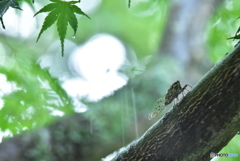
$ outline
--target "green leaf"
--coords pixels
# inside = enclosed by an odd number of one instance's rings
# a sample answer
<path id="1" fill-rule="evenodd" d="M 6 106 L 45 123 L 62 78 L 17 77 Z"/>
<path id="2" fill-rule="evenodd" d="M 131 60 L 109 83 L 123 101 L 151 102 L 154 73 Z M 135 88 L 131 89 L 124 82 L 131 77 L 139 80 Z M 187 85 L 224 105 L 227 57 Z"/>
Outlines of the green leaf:
<path id="1" fill-rule="evenodd" d="M 38 35 L 36 42 L 38 41 L 42 33 L 48 28 L 53 25 L 56 20 L 57 20 L 58 16 L 57 12 L 58 14 L 58 11 L 56 10 L 54 10 L 48 14 L 44 21 L 44 25 L 43 23 L 41 30 Z"/>
<path id="2" fill-rule="evenodd" d="M 52 2 L 60 2 L 62 0 L 49 0 Z"/>
<path id="3" fill-rule="evenodd" d="M 74 5 L 75 4 L 81 2 L 79 1 L 72 1 L 68 2 L 57 0 L 49 0 L 55 3 L 51 3 L 45 6 L 37 12 L 34 16 L 35 16 L 40 13 L 46 12 L 50 12 L 46 18 L 45 17 L 44 23 L 42 26 L 41 30 L 38 35 L 37 40 L 38 41 L 42 33 L 48 28 L 55 22 L 57 21 L 57 29 L 60 40 L 61 46 L 62 56 L 64 56 L 64 40 L 66 36 L 67 28 L 68 23 L 74 31 L 74 37 L 76 34 L 78 25 L 77 23 L 77 19 L 75 13 L 79 14 L 84 15 L 89 18 L 91 18 L 86 14 L 81 10 L 81 9 Z"/>
<path id="4" fill-rule="evenodd" d="M 49 12 L 55 9 L 56 9 L 57 5 L 56 3 L 51 3 L 45 6 L 36 13 L 33 17 L 35 17 L 37 14 L 45 12 Z"/>
<path id="5" fill-rule="evenodd" d="M 78 25 L 76 15 L 72 12 L 70 10 L 68 16 L 67 14 L 68 18 L 67 16 L 68 20 L 68 21 L 70 25 L 74 31 L 73 37 L 74 35 L 75 37 Z"/>
<path id="6" fill-rule="evenodd" d="M 57 22 L 57 28 L 59 35 L 61 44 L 62 52 L 62 56 L 64 56 L 64 41 L 66 34 L 68 21 L 67 17 L 67 12 L 66 13 L 66 14 L 60 14 Z M 66 9 L 67 6 L 63 3 L 62 3 L 61 7 L 63 11 L 68 11 Z"/>
<path id="7" fill-rule="evenodd" d="M 90 17 L 86 14 L 78 7 L 74 5 L 70 6 L 72 7 L 72 11 L 78 14 L 84 15 L 85 16 L 89 18 L 90 20 Z"/>
<path id="8" fill-rule="evenodd" d="M 70 5 L 75 4 L 81 2 L 79 1 L 72 1 L 68 2 Z"/>

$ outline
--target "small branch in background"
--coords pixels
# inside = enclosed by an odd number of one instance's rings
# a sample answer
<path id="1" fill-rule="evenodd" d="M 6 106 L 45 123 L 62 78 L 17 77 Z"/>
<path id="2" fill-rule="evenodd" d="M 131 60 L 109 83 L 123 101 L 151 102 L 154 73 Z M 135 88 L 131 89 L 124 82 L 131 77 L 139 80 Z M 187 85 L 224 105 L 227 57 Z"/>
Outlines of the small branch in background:
<path id="1" fill-rule="evenodd" d="M 132 7 L 131 6 L 131 0 L 128 0 L 128 8 Z"/>

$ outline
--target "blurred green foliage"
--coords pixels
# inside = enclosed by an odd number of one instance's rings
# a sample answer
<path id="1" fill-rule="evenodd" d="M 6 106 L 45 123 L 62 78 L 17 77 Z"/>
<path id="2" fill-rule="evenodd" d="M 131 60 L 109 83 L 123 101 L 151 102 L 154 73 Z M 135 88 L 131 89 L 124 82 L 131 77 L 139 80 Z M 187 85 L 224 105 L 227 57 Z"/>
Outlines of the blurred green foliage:
<path id="1" fill-rule="evenodd" d="M 176 77 L 181 78 L 181 69 L 178 68 L 177 62 L 164 58 L 159 59 L 158 65 L 149 63 L 149 56 L 155 59 L 155 53 L 158 51 L 161 38 L 168 16 L 169 2 L 164 0 L 150 1 L 131 1 L 131 7 L 128 8 L 128 1 L 116 0 L 104 0 L 98 7 L 89 14 L 91 20 L 80 17 L 77 22 L 81 25 L 81 30 L 77 30 L 76 39 L 72 38 L 72 31 L 67 33 L 67 39 L 71 42 L 80 45 L 86 42 L 89 38 L 98 33 L 108 33 L 113 35 L 120 39 L 125 45 L 128 51 L 127 60 L 131 67 L 122 70 L 130 79 L 127 86 L 116 92 L 113 96 L 103 99 L 99 102 L 95 103 L 86 103 L 90 110 L 84 113 L 84 117 L 89 120 L 91 124 L 89 128 L 90 133 L 93 132 L 95 137 L 100 137 L 102 142 L 107 143 L 114 140 L 124 146 L 130 141 L 136 138 L 136 126 L 143 125 L 138 130 L 140 135 L 154 122 L 140 122 L 146 119 L 155 101 L 166 92 L 169 86 L 172 82 L 166 82 L 162 79 L 169 81 Z M 6 77 L 8 83 L 12 84 L 13 87 L 11 92 L 2 94 L 3 107 L 0 110 L 0 130 L 5 131 L 9 130 L 13 135 L 20 134 L 27 130 L 32 130 L 49 124 L 62 117 L 53 115 L 53 110 L 58 111 L 68 115 L 74 114 L 73 105 L 70 98 L 62 88 L 59 80 L 50 74 L 48 69 L 42 69 L 38 63 L 40 56 L 59 52 L 59 50 L 51 48 L 58 39 L 55 26 L 44 33 L 37 44 L 33 44 L 37 36 L 37 32 L 26 38 L 12 37 L 3 32 L 0 41 L 3 45 L 0 55 L 5 60 L 1 62 L 0 73 Z M 226 39 L 234 35 L 239 25 L 239 21 L 233 22 L 238 16 L 238 10 L 240 3 L 228 0 L 217 11 L 210 20 L 207 33 L 209 57 L 214 62 L 219 61 L 224 55 L 223 51 L 228 52 L 233 48 L 235 42 Z M 138 115 L 137 123 L 134 122 L 136 112 Z M 46 1 L 38 1 L 44 7 Z M 71 52 L 66 46 L 66 55 Z M 36 19 L 41 22 L 41 17 Z M 233 140 L 236 147 L 237 141 Z M 143 73 L 140 78 L 139 73 Z M 131 135 L 129 138 L 125 135 Z M 87 138 L 79 138 L 83 140 Z"/>
<path id="2" fill-rule="evenodd" d="M 66 115 L 75 114 L 71 100 L 62 88 L 58 79 L 49 74 L 48 69 L 42 69 L 38 64 L 38 60 L 41 55 L 50 54 L 47 52 L 57 52 L 60 50 L 51 47 L 57 39 L 56 28 L 49 28 L 47 33 L 42 35 L 42 39 L 36 44 L 34 44 L 37 36 L 35 32 L 30 36 L 26 38 L 17 37 L 12 37 L 3 32 L 1 33 L 5 35 L 0 38 L 0 41 L 4 44 L 1 49 L 1 56 L 5 58 L 1 64 L 0 71 L 6 78 L 8 83 L 14 86 L 11 92 L 2 94 L 3 106 L 0 111 L 0 122 L 1 132 L 10 131 L 13 135 L 20 134 L 24 131 L 32 130 L 48 124 L 60 117 L 53 115 L 54 111 L 58 111 Z M 92 20 L 88 20 L 84 18 L 79 18 L 78 20 L 82 27 L 78 32 L 75 39 L 72 38 L 72 33 L 68 32 L 68 37 L 70 37 L 70 41 L 79 44 L 83 43 L 92 36 L 98 33 L 108 33 L 117 36 L 127 47 L 130 52 L 134 50 L 137 54 L 133 53 L 134 58 L 129 57 L 130 63 L 138 64 L 142 67 L 138 73 L 144 71 L 146 65 L 149 61 L 149 55 L 153 55 L 158 49 L 159 42 L 160 38 L 166 18 L 167 10 L 167 3 L 161 0 L 152 3 L 143 1 L 136 3 L 131 2 L 131 8 L 127 8 L 127 1 L 103 1 L 91 14 Z M 130 110 L 131 116 L 127 117 L 120 115 L 122 108 L 116 105 L 116 99 L 110 99 L 109 103 L 96 103 L 103 108 L 89 108 L 94 109 L 92 115 L 93 123 L 100 129 L 107 125 L 111 129 L 111 133 L 106 133 L 101 136 L 104 138 L 111 138 L 109 135 L 121 134 L 121 129 L 118 128 L 119 122 L 126 121 L 128 122 L 133 119 L 133 111 Z M 115 115 L 116 122 L 109 124 L 104 119 Z M 133 65 L 134 70 L 127 75 L 136 75 L 136 70 L 139 70 L 137 66 Z M 71 52 L 66 47 L 66 53 Z M 100 110 L 100 112 L 94 112 L 94 110 Z M 156 98 L 152 98 L 151 103 Z M 46 4 L 46 1 L 41 2 Z M 132 107 L 132 104 L 127 107 Z"/>
<path id="3" fill-rule="evenodd" d="M 233 161 L 239 161 L 240 154 L 239 152 L 240 146 L 239 142 L 240 138 L 240 135 L 236 135 L 228 144 L 228 145 L 223 148 L 219 153 L 226 153 L 230 154 L 231 153 L 235 153 L 239 155 L 236 157 L 227 157 L 229 158 L 223 157 L 218 157 L 217 160 L 220 161 L 226 161 L 224 160 Z"/>
<path id="4" fill-rule="evenodd" d="M 231 40 L 227 40 L 227 38 L 234 36 L 240 25 L 240 21 L 236 19 L 240 16 L 239 12 L 240 4 L 238 0 L 227 0 L 218 8 L 215 14 L 214 14 L 210 20 L 208 27 L 208 31 L 206 37 L 208 41 L 207 45 L 208 45 L 209 56 L 211 60 L 215 63 L 219 61 L 222 57 L 224 57 L 227 52 L 231 51 L 233 47 L 237 44 L 238 40 L 235 41 Z"/>
<path id="5" fill-rule="evenodd" d="M 126 1 L 113 1 L 107 0 L 102 2 L 99 7 L 90 14 L 91 20 L 84 19 L 80 19 L 79 24 L 82 24 L 81 31 L 78 31 L 78 35 L 82 35 L 76 37 L 76 41 L 82 42 L 96 33 L 108 33 L 113 35 L 117 37 L 121 40 L 131 49 L 131 48 L 137 53 L 137 57 L 141 59 L 156 52 L 159 46 L 159 42 L 167 16 L 167 7 L 168 3 L 162 0 L 158 0 L 154 2 L 148 1 L 131 2 L 131 8 L 128 8 Z"/>
<path id="6" fill-rule="evenodd" d="M 33 129 L 37 127 L 43 126 L 49 123 L 59 116 L 55 116 L 53 113 L 57 111 L 63 114 L 68 114 L 72 112 L 72 108 L 70 100 L 67 94 L 61 87 L 58 80 L 52 77 L 46 69 L 42 69 L 35 61 L 26 55 L 21 53 L 23 50 L 18 50 L 13 54 L 5 59 L 4 64 L 0 66 L 0 73 L 6 75 L 6 80 L 5 85 L 9 85 L 12 87 L 10 92 L 6 93 L 2 96 L 3 106 L 0 111 L 0 125 L 1 131 L 10 131 L 14 134 L 19 134 L 25 130 L 29 130 Z M 3 90 L 6 87 L 2 87 Z M 27 52 L 30 54 L 30 51 Z"/>

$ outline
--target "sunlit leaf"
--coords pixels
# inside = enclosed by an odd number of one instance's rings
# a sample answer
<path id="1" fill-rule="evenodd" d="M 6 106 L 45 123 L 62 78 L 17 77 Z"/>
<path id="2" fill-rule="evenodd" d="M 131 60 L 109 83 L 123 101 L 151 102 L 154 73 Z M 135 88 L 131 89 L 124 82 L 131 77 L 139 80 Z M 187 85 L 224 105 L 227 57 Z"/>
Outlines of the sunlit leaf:
<path id="1" fill-rule="evenodd" d="M 54 111 L 60 111 L 64 114 L 68 114 L 73 112 L 72 109 L 69 96 L 66 93 L 62 88 L 57 78 L 52 78 L 48 70 L 42 69 L 39 64 L 35 64 L 35 61 L 30 60 L 24 56 L 24 57 L 17 55 L 16 60 L 14 67 L 10 69 L 4 66 L 0 66 L 0 73 L 6 76 L 8 84 L 12 84 L 12 88 L 11 92 L 4 93 L 1 97 L 3 104 L 0 110 L 0 130 L 3 131 L 9 130 L 13 135 L 20 133 L 26 129 L 33 129 L 39 127 L 48 123 L 52 121 L 58 117 L 50 114 Z"/>

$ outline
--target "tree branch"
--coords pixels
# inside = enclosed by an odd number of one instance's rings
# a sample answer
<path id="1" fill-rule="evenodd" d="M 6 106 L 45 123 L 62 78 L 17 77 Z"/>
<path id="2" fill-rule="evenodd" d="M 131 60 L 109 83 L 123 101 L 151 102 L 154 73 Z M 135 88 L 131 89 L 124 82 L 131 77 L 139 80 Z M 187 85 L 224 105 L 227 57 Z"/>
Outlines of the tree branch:
<path id="1" fill-rule="evenodd" d="M 236 134 L 240 126 L 240 71 L 240 46 L 238 45 L 232 52 L 228 54 L 206 74 L 196 86 L 176 105 L 162 118 L 158 121 L 139 139 L 131 143 L 123 150 L 118 153 L 113 160 L 119 161 L 128 160 L 154 161 L 159 160 L 165 160 L 169 161 L 174 160 L 183 160 L 187 161 L 198 160 L 210 160 L 210 152 L 219 152 Z"/>

